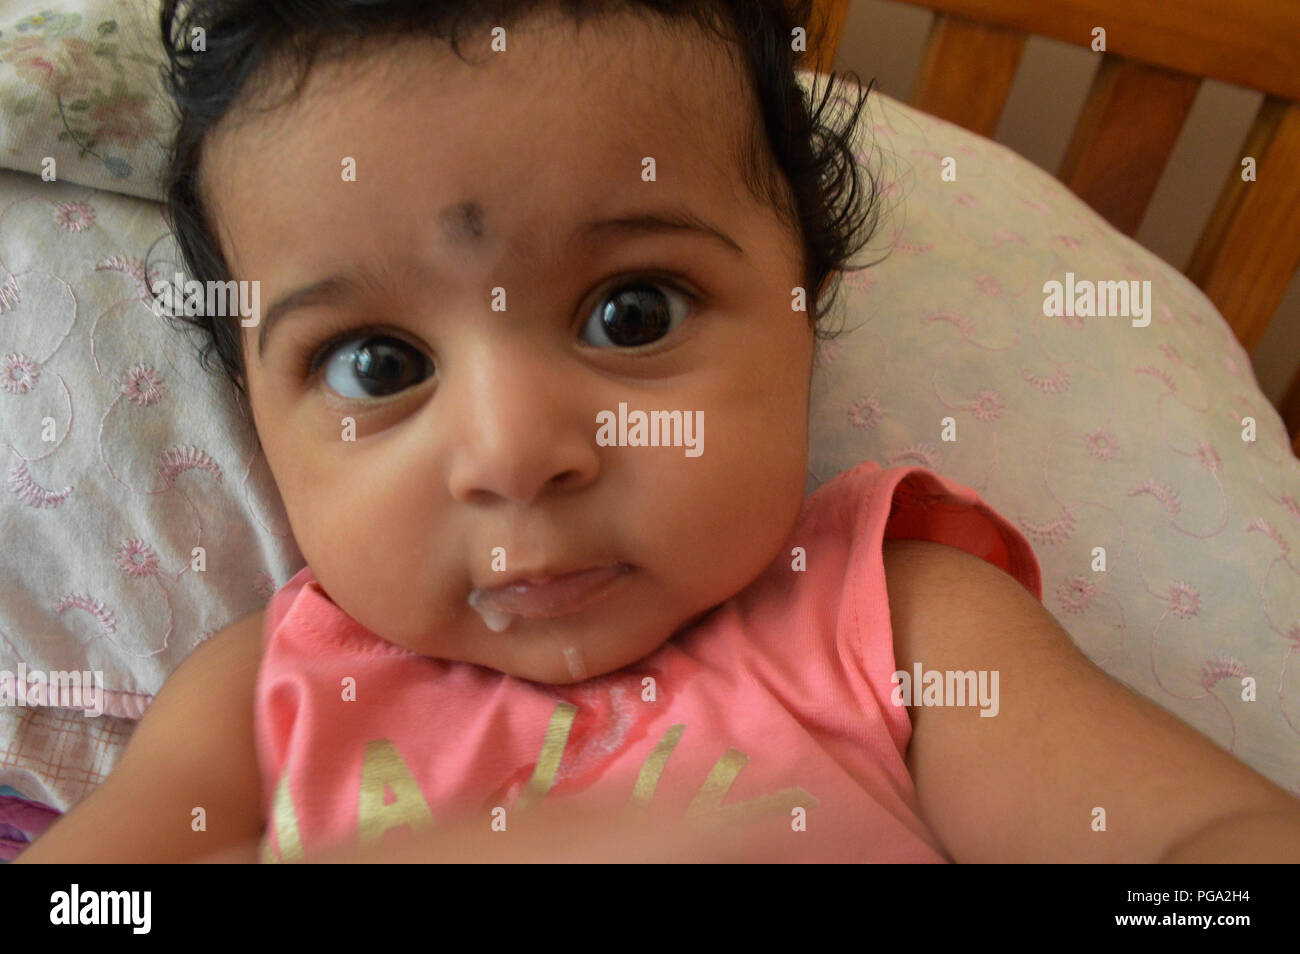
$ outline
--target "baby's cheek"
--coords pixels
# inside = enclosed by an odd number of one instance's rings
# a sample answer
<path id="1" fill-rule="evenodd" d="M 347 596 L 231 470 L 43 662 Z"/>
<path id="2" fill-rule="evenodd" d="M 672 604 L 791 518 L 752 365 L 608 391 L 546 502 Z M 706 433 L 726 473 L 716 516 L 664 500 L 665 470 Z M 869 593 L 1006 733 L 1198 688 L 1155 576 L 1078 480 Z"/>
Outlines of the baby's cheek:
<path id="1" fill-rule="evenodd" d="M 664 548 L 663 561 L 687 587 L 701 596 L 721 602 L 756 578 L 776 555 L 797 518 L 805 484 L 804 467 L 796 460 L 791 467 L 773 458 L 782 452 L 777 448 L 765 456 L 722 436 L 702 455 L 660 482 L 667 492 L 658 499 L 663 509 L 651 519 L 671 531 L 658 535 Z"/>

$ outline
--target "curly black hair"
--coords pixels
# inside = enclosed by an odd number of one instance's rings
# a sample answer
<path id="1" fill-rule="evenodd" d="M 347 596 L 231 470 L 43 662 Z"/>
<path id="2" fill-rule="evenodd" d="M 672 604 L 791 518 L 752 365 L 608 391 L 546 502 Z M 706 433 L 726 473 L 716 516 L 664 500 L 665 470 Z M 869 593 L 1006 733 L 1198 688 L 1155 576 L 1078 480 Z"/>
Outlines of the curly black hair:
<path id="1" fill-rule="evenodd" d="M 830 74 L 815 110 L 796 80 L 797 55 L 790 40 L 797 25 L 816 38 L 825 25 L 813 22 L 813 0 L 419 0 L 164 0 L 159 17 L 165 56 L 161 79 L 178 112 L 178 127 L 167 158 L 165 216 L 190 277 L 202 283 L 233 280 L 201 198 L 200 163 L 204 139 L 240 99 L 250 82 L 265 79 L 264 66 L 297 68 L 296 82 L 285 101 L 296 99 L 316 61 L 343 59 L 360 51 L 368 41 L 416 35 L 445 41 L 463 61 L 459 46 L 461 31 L 515 23 L 542 9 L 560 8 L 580 24 L 593 15 L 629 11 L 656 15 L 674 26 L 686 19 L 724 39 L 734 60 L 738 52 L 761 111 L 764 137 L 748 129 L 738 165 L 744 183 L 755 197 L 771 206 L 799 236 L 803 252 L 804 289 L 810 289 L 810 321 L 818 337 L 834 337 L 821 320 L 832 308 L 840 284 L 832 278 L 871 240 L 879 218 L 877 178 L 854 158 L 854 129 L 872 87 L 854 83 L 858 98 L 831 95 L 841 74 Z M 177 317 L 184 327 L 200 329 L 202 365 L 211 371 L 213 355 L 242 402 L 248 398 L 239 324 L 225 318 L 192 314 Z M 196 29 L 203 30 L 203 49 L 191 49 Z M 827 107 L 850 102 L 847 112 Z"/>

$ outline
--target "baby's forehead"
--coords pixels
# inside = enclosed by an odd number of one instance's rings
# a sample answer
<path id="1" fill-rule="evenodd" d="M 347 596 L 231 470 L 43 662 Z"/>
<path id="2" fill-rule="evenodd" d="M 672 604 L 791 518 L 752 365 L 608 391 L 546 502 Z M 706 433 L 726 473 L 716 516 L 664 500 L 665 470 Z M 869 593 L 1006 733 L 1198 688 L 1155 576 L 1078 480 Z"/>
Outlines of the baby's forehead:
<path id="1" fill-rule="evenodd" d="M 444 237 L 451 245 L 471 245 L 484 238 L 487 230 L 483 205 L 479 200 L 470 199 L 453 203 L 439 214 L 439 225 Z"/>
<path id="2" fill-rule="evenodd" d="M 682 35 L 660 35 L 648 27 L 628 46 L 626 30 L 611 35 L 585 29 L 579 39 L 548 37 L 545 51 L 529 50 L 526 37 L 513 36 L 517 55 L 462 64 L 452 55 L 431 62 L 426 45 L 402 44 L 378 67 L 368 61 L 334 60 L 312 68 L 297 97 L 260 115 L 245 115 L 213 143 L 213 162 L 204 164 L 204 193 L 212 197 L 223 243 L 250 246 L 247 266 L 262 269 L 294 258 L 295 246 L 324 246 L 326 236 L 349 238 L 352 225 L 375 215 L 426 235 L 430 223 L 451 247 L 479 248 L 523 229 L 578 224 L 596 207 L 685 205 L 702 209 L 747 203 L 741 166 L 760 131 L 737 100 L 744 78 L 714 60 L 702 70 L 664 70 L 667 61 L 700 62 L 710 42 L 701 36 L 684 51 Z M 601 63 L 611 64 L 597 83 L 590 70 Z M 266 87 L 273 103 L 284 93 L 273 84 Z"/>

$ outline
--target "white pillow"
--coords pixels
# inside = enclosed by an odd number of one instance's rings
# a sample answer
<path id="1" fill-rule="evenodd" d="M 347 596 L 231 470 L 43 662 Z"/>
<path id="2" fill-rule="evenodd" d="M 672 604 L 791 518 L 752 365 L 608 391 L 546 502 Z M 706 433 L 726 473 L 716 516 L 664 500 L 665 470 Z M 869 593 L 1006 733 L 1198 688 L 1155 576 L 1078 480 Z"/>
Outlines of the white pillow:
<path id="1" fill-rule="evenodd" d="M 265 462 L 222 379 L 199 368 L 194 340 L 152 312 L 143 270 L 146 252 L 161 271 L 177 260 L 156 203 L 0 170 L 0 438 L 7 447 L 0 529 L 8 544 L 0 554 L 0 670 L 11 672 L 102 671 L 105 698 L 81 702 L 110 716 L 137 719 L 164 680 L 201 640 L 260 606 L 303 564 Z M 64 807 L 98 783 L 78 760 L 47 752 L 43 790 L 32 790 L 31 765 L 13 764 L 22 747 L 1 749 L 0 783 Z M 19 709 L 0 707 L 0 726 L 22 729 Z M 98 719 L 88 715 L 78 721 L 91 734 Z M 117 738 L 109 767 L 126 738 Z M 44 752 L 50 742 L 31 741 Z"/>
<path id="2" fill-rule="evenodd" d="M 811 487 L 860 460 L 922 464 L 974 489 L 1027 535 L 1043 568 L 1044 604 L 1099 667 L 1181 718 L 1290 791 L 1300 791 L 1300 667 L 1287 661 L 1300 647 L 1300 573 L 1289 549 L 1300 542 L 1300 468 L 1277 412 L 1261 392 L 1248 357 L 1212 303 L 1181 273 L 1107 224 L 1058 181 L 1013 151 L 873 92 L 872 116 L 862 121 L 880 154 L 870 164 L 887 172 L 886 196 L 895 213 L 880 226 L 878 246 L 892 250 L 884 262 L 865 272 L 847 273 L 844 310 L 851 333 L 820 347 L 812 406 Z M 1076 281 L 1149 281 L 1153 306 L 1146 326 L 1142 317 L 1047 317 L 1045 283 L 1067 283 L 1067 272 Z M 1245 417 L 1255 420 L 1254 441 L 1243 440 Z M 955 160 L 955 182 L 941 176 L 947 158 Z M 1105 549 L 1105 571 L 1094 568 L 1096 547 Z M 951 418 L 956 440 L 944 440 L 945 418 Z"/>

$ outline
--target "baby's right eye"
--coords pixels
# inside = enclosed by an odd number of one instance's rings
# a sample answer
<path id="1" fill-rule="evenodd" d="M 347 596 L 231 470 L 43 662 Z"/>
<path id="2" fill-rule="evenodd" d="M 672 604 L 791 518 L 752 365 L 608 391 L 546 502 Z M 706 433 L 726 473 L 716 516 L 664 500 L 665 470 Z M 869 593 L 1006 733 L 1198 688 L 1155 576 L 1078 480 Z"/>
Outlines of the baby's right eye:
<path id="1" fill-rule="evenodd" d="M 402 340 L 390 336 L 368 335 L 345 339 L 333 346 L 327 346 L 319 363 L 326 363 L 323 375 L 325 383 L 340 396 L 349 399 L 382 398 L 394 394 L 420 383 L 432 374 L 432 363 L 425 354 Z"/>

